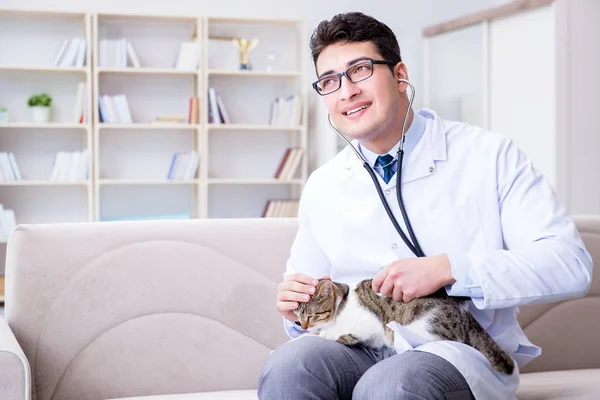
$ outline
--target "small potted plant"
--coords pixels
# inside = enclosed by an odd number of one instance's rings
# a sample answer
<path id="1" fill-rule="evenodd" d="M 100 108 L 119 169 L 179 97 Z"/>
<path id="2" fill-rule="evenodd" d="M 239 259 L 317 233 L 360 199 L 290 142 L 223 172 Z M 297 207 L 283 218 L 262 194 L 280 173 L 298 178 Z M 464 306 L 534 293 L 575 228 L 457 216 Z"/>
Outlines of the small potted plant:
<path id="1" fill-rule="evenodd" d="M 31 110 L 32 108 L 33 120 L 34 123 L 48 123 L 50 119 L 50 107 L 52 102 L 52 98 L 46 93 L 39 94 L 33 95 L 29 98 L 28 103 Z"/>

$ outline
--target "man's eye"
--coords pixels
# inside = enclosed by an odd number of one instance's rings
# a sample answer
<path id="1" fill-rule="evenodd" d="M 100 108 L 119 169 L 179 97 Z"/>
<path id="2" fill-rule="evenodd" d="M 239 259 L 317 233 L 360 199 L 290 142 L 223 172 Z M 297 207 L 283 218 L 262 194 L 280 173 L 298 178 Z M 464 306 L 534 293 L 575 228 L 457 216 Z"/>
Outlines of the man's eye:
<path id="1" fill-rule="evenodd" d="M 322 82 L 323 87 L 326 87 L 334 84 L 335 80 L 333 79 L 327 79 L 323 81 Z"/>

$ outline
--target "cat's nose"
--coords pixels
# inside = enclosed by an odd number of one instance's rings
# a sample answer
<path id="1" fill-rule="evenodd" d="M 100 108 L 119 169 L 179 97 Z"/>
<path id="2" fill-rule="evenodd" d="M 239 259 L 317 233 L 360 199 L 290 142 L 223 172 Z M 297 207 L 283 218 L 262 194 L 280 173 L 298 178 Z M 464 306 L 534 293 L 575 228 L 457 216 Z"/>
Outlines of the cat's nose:
<path id="1" fill-rule="evenodd" d="M 308 325 L 307 321 L 301 321 L 301 327 L 303 330 L 307 330 L 308 326 Z"/>

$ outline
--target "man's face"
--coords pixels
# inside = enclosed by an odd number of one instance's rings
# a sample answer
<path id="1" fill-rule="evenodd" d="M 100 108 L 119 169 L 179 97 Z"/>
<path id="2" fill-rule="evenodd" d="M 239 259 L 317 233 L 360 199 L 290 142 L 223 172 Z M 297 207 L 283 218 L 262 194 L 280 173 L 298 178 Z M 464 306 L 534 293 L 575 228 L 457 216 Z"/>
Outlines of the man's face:
<path id="1" fill-rule="evenodd" d="M 398 81 L 390 71 L 388 65 L 373 64 L 373 75 L 368 79 L 355 83 L 350 82 L 345 76 L 341 78 L 341 85 L 340 89 L 323 97 L 334 125 L 346 136 L 366 142 L 374 141 L 389 134 L 393 127 L 400 111 L 400 94 Z M 342 72 L 352 65 L 361 62 L 356 60 L 367 58 L 375 60 L 383 59 L 372 42 L 354 42 L 350 43 L 338 43 L 330 45 L 323 49 L 318 58 L 316 65 L 319 78 L 329 75 Z M 361 107 L 365 108 L 353 113 Z"/>

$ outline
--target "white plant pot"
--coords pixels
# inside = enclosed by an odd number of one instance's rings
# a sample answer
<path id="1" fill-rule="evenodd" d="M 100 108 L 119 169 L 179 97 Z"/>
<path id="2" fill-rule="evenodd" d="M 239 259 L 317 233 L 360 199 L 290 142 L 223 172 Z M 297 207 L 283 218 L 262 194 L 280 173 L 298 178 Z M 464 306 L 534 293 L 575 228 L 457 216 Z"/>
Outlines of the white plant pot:
<path id="1" fill-rule="evenodd" d="M 32 110 L 33 123 L 48 123 L 50 120 L 50 107 L 36 106 L 34 106 L 29 108 Z"/>

